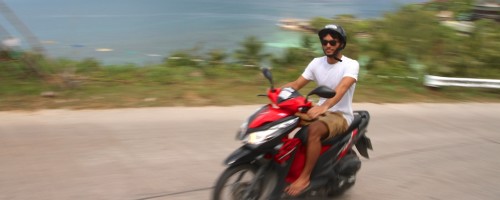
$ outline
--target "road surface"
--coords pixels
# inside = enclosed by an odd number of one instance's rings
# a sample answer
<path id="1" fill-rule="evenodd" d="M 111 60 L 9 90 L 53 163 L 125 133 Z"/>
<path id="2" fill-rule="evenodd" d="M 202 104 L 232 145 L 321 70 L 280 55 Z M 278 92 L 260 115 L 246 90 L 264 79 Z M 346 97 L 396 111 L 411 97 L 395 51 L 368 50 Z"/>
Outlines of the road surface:
<path id="1" fill-rule="evenodd" d="M 100 200 L 192 200 L 209 199 L 210 190 L 218 176 L 224 168 L 222 162 L 228 154 L 241 144 L 233 139 L 237 128 L 259 105 L 247 106 L 186 108 L 181 107 L 96 110 L 56 110 L 0 112 L 0 200 L 65 200 L 69 199 Z M 463 103 L 457 104 L 367 104 L 355 104 L 356 110 L 368 110 L 372 117 L 368 130 L 374 147 L 370 159 L 363 159 L 363 164 L 356 185 L 342 197 L 336 198 L 343 200 L 365 199 L 386 200 L 450 200 L 495 200 L 500 198 L 500 104 Z"/>

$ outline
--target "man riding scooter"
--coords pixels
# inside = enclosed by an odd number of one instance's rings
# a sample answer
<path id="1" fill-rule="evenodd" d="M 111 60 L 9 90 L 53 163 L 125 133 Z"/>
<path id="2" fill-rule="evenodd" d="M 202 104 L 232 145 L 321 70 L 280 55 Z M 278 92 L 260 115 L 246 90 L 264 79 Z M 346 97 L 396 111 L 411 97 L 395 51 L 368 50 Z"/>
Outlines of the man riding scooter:
<path id="1" fill-rule="evenodd" d="M 347 41 L 347 37 L 344 29 L 340 25 L 329 24 L 319 31 L 318 34 L 325 56 L 316 58 L 311 61 L 302 74 L 295 81 L 285 84 L 282 88 L 291 87 L 296 90 L 300 90 L 311 81 L 315 81 L 319 85 L 323 85 L 332 88 L 336 93 L 335 97 L 328 99 L 322 98 L 319 102 L 305 113 L 296 113 L 304 120 L 316 120 L 310 124 L 308 130 L 306 146 L 306 160 L 304 168 L 299 177 L 285 189 L 285 192 L 291 196 L 297 196 L 308 190 L 310 183 L 310 176 L 320 154 L 321 148 L 321 141 L 331 138 L 346 131 L 354 118 L 352 106 L 352 101 L 358 76 L 359 68 L 359 64 L 357 61 L 347 57 L 340 52 L 346 47 Z"/>

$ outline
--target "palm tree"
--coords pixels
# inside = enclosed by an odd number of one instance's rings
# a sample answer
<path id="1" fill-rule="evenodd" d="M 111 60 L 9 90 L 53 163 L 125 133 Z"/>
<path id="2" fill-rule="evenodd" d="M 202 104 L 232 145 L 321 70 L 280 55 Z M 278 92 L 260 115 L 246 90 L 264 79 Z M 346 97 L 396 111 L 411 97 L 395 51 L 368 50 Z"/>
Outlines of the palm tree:
<path id="1" fill-rule="evenodd" d="M 241 47 L 240 49 L 235 50 L 235 57 L 239 63 L 243 64 L 245 66 L 256 66 L 264 60 L 270 57 L 270 54 L 263 53 L 264 47 L 264 45 L 262 41 L 260 41 L 257 37 L 253 36 L 248 36 L 244 41 L 240 43 Z"/>
<path id="2" fill-rule="evenodd" d="M 209 60 L 208 58 L 210 64 L 216 66 L 222 65 L 224 64 L 224 60 L 228 57 L 227 53 L 220 49 L 214 49 L 209 52 L 208 51 L 209 56 Z"/>

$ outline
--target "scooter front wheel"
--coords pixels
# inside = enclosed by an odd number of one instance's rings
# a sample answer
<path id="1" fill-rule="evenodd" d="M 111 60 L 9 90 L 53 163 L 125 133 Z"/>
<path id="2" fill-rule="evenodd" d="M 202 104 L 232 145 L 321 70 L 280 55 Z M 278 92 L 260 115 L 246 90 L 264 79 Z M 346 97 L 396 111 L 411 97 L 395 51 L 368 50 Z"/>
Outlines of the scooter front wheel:
<path id="1" fill-rule="evenodd" d="M 256 172 L 257 170 L 255 166 L 248 164 L 242 164 L 244 165 L 232 166 L 226 169 L 220 176 L 215 185 L 212 196 L 212 200 L 258 200 L 262 192 L 262 184 L 258 182 L 254 183 L 252 182 L 256 180 Z"/>

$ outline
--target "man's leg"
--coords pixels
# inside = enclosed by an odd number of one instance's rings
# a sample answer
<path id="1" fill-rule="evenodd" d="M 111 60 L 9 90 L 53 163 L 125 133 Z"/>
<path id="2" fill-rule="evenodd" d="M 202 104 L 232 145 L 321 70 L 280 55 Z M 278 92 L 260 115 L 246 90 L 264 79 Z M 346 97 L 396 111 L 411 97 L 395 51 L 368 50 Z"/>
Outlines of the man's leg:
<path id="1" fill-rule="evenodd" d="M 306 150 L 306 160 L 304 168 L 297 180 L 293 182 L 290 186 L 286 188 L 286 192 L 291 196 L 295 196 L 301 193 L 305 189 L 309 186 L 310 182 L 310 176 L 315 165 L 319 157 L 321 149 L 321 142 L 322 138 L 328 137 L 328 128 L 322 121 L 316 121 L 309 125 L 307 141 Z"/>

